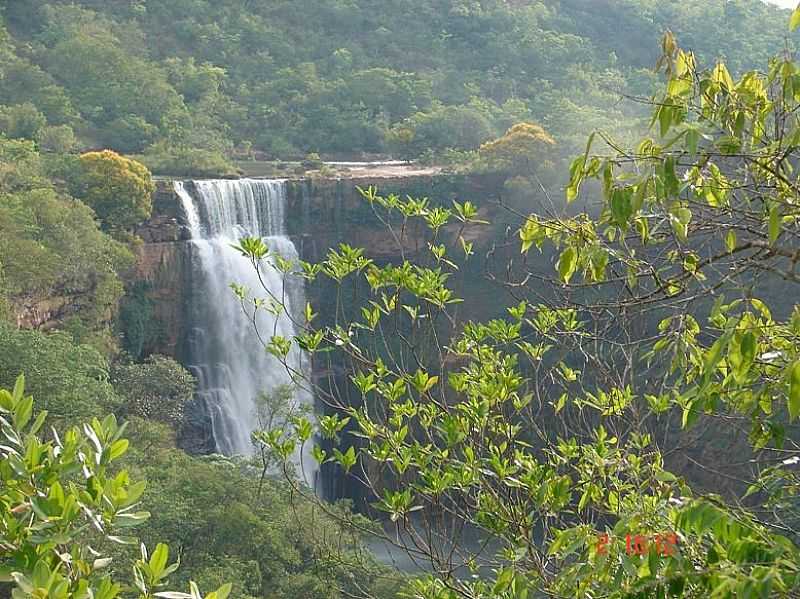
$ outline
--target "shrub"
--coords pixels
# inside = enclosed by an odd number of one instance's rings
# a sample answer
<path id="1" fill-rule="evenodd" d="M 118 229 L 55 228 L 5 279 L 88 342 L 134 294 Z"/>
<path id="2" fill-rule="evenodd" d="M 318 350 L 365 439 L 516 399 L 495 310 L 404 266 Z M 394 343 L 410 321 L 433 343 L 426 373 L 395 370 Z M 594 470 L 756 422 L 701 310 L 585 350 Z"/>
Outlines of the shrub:
<path id="1" fill-rule="evenodd" d="M 306 169 L 317 169 L 321 168 L 324 164 L 320 157 L 318 153 L 313 152 L 306 155 L 305 159 L 301 162 L 301 166 L 302 166 Z"/>
<path id="2" fill-rule="evenodd" d="M 67 125 L 59 125 L 57 126 L 46 126 L 39 131 L 36 139 L 40 149 L 45 151 L 57 153 L 68 153 L 76 146 L 76 139 L 73 129 Z"/>
<path id="3" fill-rule="evenodd" d="M 555 141 L 541 126 L 531 123 L 518 123 L 512 127 L 499 139 L 484 144 L 480 147 L 479 154 L 480 159 L 486 169 L 515 175 L 528 175 L 533 173 L 555 145 Z"/>
<path id="4" fill-rule="evenodd" d="M 182 421 L 186 404 L 192 399 L 195 386 L 195 379 L 189 372 L 173 359 L 165 356 L 152 355 L 143 363 L 118 363 L 113 369 L 112 380 L 124 401 L 124 410 L 129 414 L 165 423 L 177 428 Z"/>
<path id="5" fill-rule="evenodd" d="M 144 162 L 155 174 L 165 176 L 208 177 L 224 177 L 238 174 L 236 168 L 229 162 L 222 152 L 196 148 L 178 148 L 159 144 L 150 148 L 142 158 Z"/>
<path id="6" fill-rule="evenodd" d="M 80 188 L 76 195 L 84 200 L 95 212 L 106 227 L 127 229 L 143 221 L 150 216 L 152 207 L 152 195 L 156 189 L 150 172 L 143 164 L 124 157 L 110 150 L 99 152 L 90 152 L 82 155 L 80 159 L 81 172 L 78 179 Z"/>
<path id="7" fill-rule="evenodd" d="M 42 128 L 44 128 L 47 122 L 45 117 L 32 103 L 26 102 L 26 103 L 8 107 L 0 107 L 0 132 L 11 138 L 17 138 L 34 139 Z"/>
<path id="8" fill-rule="evenodd" d="M 145 482 L 132 482 L 127 470 L 120 470 L 116 463 L 128 451 L 129 441 L 123 437 L 125 425 L 120 426 L 113 415 L 55 435 L 49 440 L 40 435 L 48 412 L 34 410 L 33 398 L 24 395 L 24 378 L 20 376 L 11 392 L 0 388 L 0 430 L 5 438 L 0 451 L 0 541 L 4 579 L 14 582 L 11 597 L 98 597 L 116 599 L 122 589 L 109 565 L 115 560 L 107 553 L 115 546 L 135 542 L 135 538 L 121 536 L 151 517 L 148 512 L 134 510 L 145 489 Z M 141 559 L 134 563 L 134 583 L 142 599 L 152 599 L 157 591 L 162 591 L 169 577 L 178 567 L 178 563 L 168 564 L 169 548 L 160 542 L 150 556 L 142 544 Z M 227 584 L 205 598 L 226 599 L 232 587 Z M 202 597 L 192 582 L 192 595 L 169 593 L 172 597 Z"/>

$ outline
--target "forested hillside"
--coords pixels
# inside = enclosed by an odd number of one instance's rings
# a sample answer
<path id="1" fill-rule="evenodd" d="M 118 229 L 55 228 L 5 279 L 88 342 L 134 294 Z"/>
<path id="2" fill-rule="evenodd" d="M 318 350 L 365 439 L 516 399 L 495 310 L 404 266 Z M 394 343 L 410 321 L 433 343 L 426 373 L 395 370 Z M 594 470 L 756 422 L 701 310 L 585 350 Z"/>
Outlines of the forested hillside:
<path id="1" fill-rule="evenodd" d="M 233 0 L 222 2 L 199 0 L 75 0 L 4 3 L 6 28 L 0 32 L 0 129 L 12 137 L 35 137 L 51 148 L 71 145 L 70 127 L 81 147 L 109 147 L 125 153 L 149 153 L 151 165 L 171 164 L 180 155 L 184 161 L 222 166 L 221 157 L 257 151 L 274 158 L 301 157 L 312 151 L 335 156 L 380 153 L 411 157 L 448 148 L 470 150 L 524 119 L 541 123 L 569 153 L 580 144 L 584 131 L 593 127 L 623 130 L 639 112 L 620 101 L 620 94 L 649 95 L 653 90 L 652 67 L 658 54 L 657 39 L 667 27 L 675 31 L 682 43 L 705 59 L 725 58 L 736 72 L 762 63 L 785 46 L 785 13 L 758 0 L 671 2 L 652 0 L 400 0 Z"/>
<path id="2" fill-rule="evenodd" d="M 752 0 L 0 0 L 0 597 L 191 599 L 211 599 L 528 599 L 534 597 L 797 597 L 800 589 L 800 274 L 800 65 L 793 58 L 800 15 Z M 420 180 L 462 181 L 475 198 L 412 197 L 359 186 L 358 209 L 344 201 L 344 181 L 324 171 L 324 159 L 393 157 L 434 164 Z M 180 325 L 202 340 L 225 337 L 202 364 L 184 362 L 176 345 L 148 343 L 171 324 L 153 309 L 157 301 L 187 314 Z M 284 179 L 235 179 L 245 161 L 312 164 L 291 199 Z M 225 449 L 214 437 L 238 386 L 247 387 L 243 451 Z M 198 303 L 151 295 L 156 272 L 185 269 L 170 281 Z M 363 494 L 331 503 L 319 481 L 332 473 Z M 398 570 L 365 539 L 392 545 L 411 561 Z M 203 395 L 214 367 L 229 386 Z M 307 195 L 322 181 L 332 193 L 315 204 Z M 159 195 L 173 208 L 170 214 L 153 213 Z M 165 182 L 156 174 L 215 179 Z M 253 332 L 265 312 L 272 326 Z M 247 364 L 247 380 L 228 366 Z M 147 237 L 159 226 L 170 235 Z"/>
<path id="3" fill-rule="evenodd" d="M 348 587 L 347 570 L 319 559 L 321 550 L 314 535 L 298 526 L 298 510 L 324 534 L 339 537 L 342 529 L 308 504 L 292 501 L 286 489 L 272 480 L 258 482 L 247 463 L 237 460 L 192 458 L 175 445 L 196 387 L 196 379 L 172 358 L 152 355 L 138 363 L 121 350 L 129 344 L 125 317 L 149 318 L 130 282 L 130 271 L 138 241 L 130 233 L 130 217 L 141 220 L 149 215 L 149 203 L 138 212 L 124 201 L 124 191 L 134 172 L 142 174 L 142 167 L 109 153 L 90 153 L 79 157 L 39 151 L 31 140 L 10 140 L 0 137 L 0 389 L 12 388 L 20 374 L 26 375 L 26 391 L 35 397 L 13 416 L 8 413 L 8 398 L 0 391 L 0 427 L 4 440 L 0 455 L 0 597 L 10 597 L 7 572 L 29 562 L 36 551 L 46 552 L 50 546 L 36 540 L 26 546 L 31 529 L 19 529 L 12 522 L 23 511 L 9 512 L 11 504 L 21 499 L 13 476 L 20 476 L 20 463 L 9 469 L 10 455 L 33 438 L 12 433 L 7 422 L 30 422 L 22 413 L 47 415 L 46 424 L 69 441 L 75 438 L 66 430 L 113 413 L 129 424 L 126 436 L 136 447 L 125 460 L 134 478 L 148 482 L 138 490 L 153 516 L 136 532 L 152 551 L 159 542 L 169 542 L 184 566 L 171 580 L 184 586 L 190 578 L 210 590 L 236 578 L 235 597 L 303 597 L 323 599 L 331 596 L 330 585 L 337 576 Z M 114 557 L 114 571 L 126 579 L 140 553 L 135 543 L 81 537 L 74 547 L 85 553 L 82 558 L 96 563 L 98 548 Z M 26 454 L 32 469 L 28 481 L 55 481 L 56 468 L 46 470 L 34 453 Z M 61 504 L 46 503 L 43 508 L 53 517 L 58 509 L 60 548 L 70 539 L 66 514 L 62 519 Z M 75 468 L 65 465 L 63 487 L 75 483 Z M 381 593 L 374 580 L 359 581 Z M 356 543 L 345 543 L 342 550 L 347 554 Z M 114 201 L 114 210 L 105 210 L 109 197 Z M 96 490 L 96 477 L 84 482 Z M 52 442 L 51 432 L 41 441 Z"/>

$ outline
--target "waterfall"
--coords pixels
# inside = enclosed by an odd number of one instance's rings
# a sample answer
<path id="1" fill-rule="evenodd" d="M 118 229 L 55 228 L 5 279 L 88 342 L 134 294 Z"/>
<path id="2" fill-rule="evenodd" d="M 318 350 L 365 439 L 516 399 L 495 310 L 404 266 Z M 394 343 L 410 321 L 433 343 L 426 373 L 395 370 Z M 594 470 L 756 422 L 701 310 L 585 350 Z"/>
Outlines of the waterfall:
<path id="1" fill-rule="evenodd" d="M 262 237 L 270 250 L 293 262 L 298 260 L 297 249 L 285 233 L 286 182 L 278 180 L 203 180 L 190 183 L 175 182 L 175 190 L 182 204 L 191 233 L 193 267 L 192 314 L 193 326 L 189 343 L 189 366 L 198 379 L 198 394 L 205 402 L 210 418 L 217 451 L 227 455 L 252 455 L 255 450 L 250 435 L 258 425 L 256 398 L 261 394 L 274 394 L 286 385 L 292 390 L 290 405 L 312 411 L 314 398 L 308 391 L 293 383 L 284 366 L 266 351 L 263 344 L 276 334 L 291 340 L 296 333 L 293 317 L 302 318 L 305 296 L 302 281 L 295 276 L 285 277 L 270 265 L 261 269 L 261 279 L 252 264 L 231 246 L 244 236 Z M 263 308 L 256 312 L 256 323 L 261 341 L 252 320 L 252 302 L 248 303 L 247 315 L 230 284 L 245 286 L 249 297 L 278 298 L 287 310 L 276 317 Z M 295 455 L 296 473 L 314 487 L 316 474 L 316 465 L 307 446 L 304 456 Z M 306 356 L 294 345 L 286 361 L 295 371 L 303 372 L 307 369 Z"/>

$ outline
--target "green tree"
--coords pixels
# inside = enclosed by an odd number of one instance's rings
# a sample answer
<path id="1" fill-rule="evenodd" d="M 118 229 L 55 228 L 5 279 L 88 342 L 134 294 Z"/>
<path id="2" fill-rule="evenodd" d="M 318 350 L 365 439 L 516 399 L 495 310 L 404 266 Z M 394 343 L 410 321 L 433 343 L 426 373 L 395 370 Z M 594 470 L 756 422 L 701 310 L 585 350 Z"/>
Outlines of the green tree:
<path id="1" fill-rule="evenodd" d="M 0 107 L 0 132 L 9 138 L 34 139 L 45 126 L 47 123 L 46 117 L 32 104 L 28 102 L 23 104 L 7 107 Z"/>
<path id="2" fill-rule="evenodd" d="M 112 560 L 89 545 L 97 540 L 120 544 L 135 542 L 126 533 L 149 517 L 149 513 L 135 510 L 146 485 L 142 482 L 133 483 L 125 469 L 116 469 L 116 463 L 126 452 L 130 443 L 123 436 L 125 428 L 111 415 L 101 421 L 96 418 L 82 429 L 72 428 L 48 441 L 38 434 L 45 422 L 46 412 L 33 411 L 33 398 L 24 396 L 24 377 L 19 377 L 12 392 L 0 389 L 0 428 L 5 440 L 0 452 L 0 538 L 4 550 L 0 560 L 0 580 L 13 583 L 12 596 L 16 598 L 44 596 L 65 599 L 91 596 L 112 599 L 121 595 L 123 588 L 109 568 Z M 140 599 L 153 599 L 158 596 L 192 599 L 203 598 L 193 583 L 189 593 L 162 594 L 168 577 L 179 565 L 168 563 L 169 551 L 167 545 L 159 544 L 150 556 L 143 545 L 140 559 L 135 562 L 132 584 Z M 228 583 L 205 599 L 226 599 L 232 587 Z"/>
<path id="3" fill-rule="evenodd" d="M 476 148 L 496 134 L 493 120 L 483 107 L 474 105 L 452 106 L 434 105 L 430 111 L 416 113 L 395 127 L 391 139 L 400 153 L 405 156 L 417 155 L 427 149 L 440 150 L 451 148 L 461 150 L 470 150 Z"/>
<path id="4" fill-rule="evenodd" d="M 183 422 L 185 405 L 194 397 L 195 379 L 189 372 L 173 359 L 165 356 L 151 355 L 142 363 L 122 362 L 115 365 L 111 374 L 112 382 L 123 398 L 123 408 L 126 414 L 154 420 L 168 424 L 177 429 Z"/>
<path id="5" fill-rule="evenodd" d="M 68 334 L 62 332 L 48 333 L 37 331 L 19 330 L 13 325 L 2 323 L 0 327 L 0 341 L 4 349 L 0 359 L 0 387 L 12 386 L 17 372 L 28 372 L 27 386 L 38 397 L 37 410 L 47 410 L 51 419 L 72 424 L 98 414 L 112 413 L 119 405 L 119 398 L 108 380 L 108 365 L 102 354 L 93 347 L 75 343 Z"/>
<path id="6" fill-rule="evenodd" d="M 41 150 L 62 154 L 70 152 L 76 146 L 76 138 L 73 129 L 67 125 L 43 127 L 36 136 L 36 140 Z"/>
<path id="7" fill-rule="evenodd" d="M 126 229 L 138 224 L 149 217 L 152 209 L 152 195 L 155 190 L 155 185 L 148 169 L 140 163 L 121 156 L 110 150 L 99 152 L 89 152 L 80 157 L 80 172 L 76 194 L 95 211 L 106 227 Z"/>
<path id="8" fill-rule="evenodd" d="M 133 259 L 129 250 L 100 231 L 91 210 L 84 204 L 59 192 L 44 161 L 32 142 L 0 139 L 0 227 L 3 231 L 0 241 L 0 260 L 3 272 L 3 290 L 11 303 L 19 322 L 28 326 L 36 326 L 54 318 L 78 317 L 91 332 L 101 331 L 111 321 L 123 289 L 116 273 L 130 265 Z M 74 170 L 74 165 L 69 164 L 69 171 Z"/>
<path id="9" fill-rule="evenodd" d="M 225 70 L 208 63 L 196 65 L 194 59 L 190 57 L 187 61 L 177 58 L 167 59 L 166 64 L 170 80 L 178 92 L 182 94 L 185 100 L 191 104 L 217 95 L 225 78 Z"/>
<path id="10" fill-rule="evenodd" d="M 78 116 L 66 91 L 56 83 L 52 76 L 40 67 L 23 58 L 16 56 L 10 51 L 3 55 L 5 66 L 3 74 L 3 88 L 0 92 L 0 103 L 9 106 L 32 104 L 43 113 L 49 123 L 56 125 L 68 124 L 76 120 Z"/>
<path id="11" fill-rule="evenodd" d="M 103 142 L 109 147 L 113 147 L 120 152 L 126 153 L 141 152 L 158 139 L 159 135 L 158 127 L 147 122 L 142 116 L 131 114 L 112 119 L 104 128 Z"/>
<path id="12" fill-rule="evenodd" d="M 166 75 L 159 65 L 148 61 L 135 52 L 131 52 L 117 36 L 103 26 L 103 21 L 90 11 L 81 11 L 73 5 L 72 10 L 65 7 L 45 6 L 45 18 L 50 21 L 49 34 L 53 44 L 43 56 L 47 68 L 70 93 L 82 113 L 101 126 L 127 115 L 138 115 L 150 124 L 159 125 L 170 112 L 185 110 L 182 99 L 168 81 Z"/>
<path id="13" fill-rule="evenodd" d="M 369 6 L 338 0 L 210 3 L 175 0 L 117 2 L 49 0 L 35 3 L 4 3 L 4 16 L 12 31 L 0 28 L 0 104 L 11 106 L 31 101 L 51 124 L 73 126 L 87 147 L 107 146 L 120 151 L 139 151 L 150 143 L 186 144 L 202 150 L 227 153 L 242 141 L 252 139 L 256 150 L 285 158 L 298 158 L 309 152 L 397 152 L 398 132 L 422 125 L 417 145 L 402 144 L 402 156 L 418 157 L 431 148 L 475 148 L 518 122 L 532 120 L 543 124 L 558 141 L 561 152 L 579 152 L 587 128 L 634 129 L 642 112 L 634 105 L 619 101 L 619 93 L 650 97 L 656 80 L 647 72 L 658 56 L 653 42 L 664 28 L 672 27 L 705 59 L 723 55 L 734 73 L 751 69 L 785 47 L 782 12 L 763 0 L 695 0 L 661 3 L 650 0 L 599 0 L 595 3 L 527 1 L 440 2 L 372 0 Z M 117 124 L 125 128 L 125 139 L 114 136 Z M 146 122 L 137 140 L 134 123 Z"/>
<path id="14" fill-rule="evenodd" d="M 543 128 L 533 123 L 518 123 L 512 127 L 500 138 L 482 145 L 478 153 L 480 159 L 487 170 L 498 171 L 513 176 L 530 176 L 551 156 L 555 142 Z"/>
<path id="15" fill-rule="evenodd" d="M 600 202 L 600 214 L 530 214 L 517 229 L 524 259 L 536 248 L 554 261 L 531 258 L 508 266 L 505 275 L 512 301 L 506 316 L 485 322 L 459 320 L 465 309 L 452 283 L 475 250 L 464 231 L 481 223 L 469 202 L 448 207 L 364 191 L 365 200 L 391 225 L 399 246 L 417 223 L 428 228 L 428 254 L 417 263 L 375 263 L 361 250 L 343 244 L 318 265 L 298 264 L 304 279 L 333 281 L 338 286 L 336 322 L 306 326 L 293 342 L 350 377 L 352 394 L 314 389 L 330 410 L 318 423 L 319 434 L 334 445 L 314 449 L 314 459 L 358 476 L 392 531 L 379 536 L 425 564 L 432 573 L 413 582 L 411 595 L 426 599 L 526 597 L 536 594 L 578 597 L 794 596 L 800 587 L 798 486 L 800 394 L 800 310 L 796 303 L 800 192 L 794 162 L 798 132 L 797 64 L 787 56 L 773 60 L 765 73 L 752 70 L 735 79 L 721 61 L 706 71 L 667 34 L 660 63 L 668 82 L 654 104 L 654 133 L 629 150 L 602 133 L 591 136 L 586 152 L 571 164 L 567 203 L 588 189 Z M 311 440 L 310 421 L 298 420 L 294 445 L 265 434 L 257 437 L 288 460 L 297 444 Z M 238 249 L 258 266 L 269 268 L 269 251 L 261 239 L 243 239 Z M 289 340 L 267 336 L 268 349 L 277 355 L 289 353 Z M 594 140 L 603 140 L 608 146 L 597 153 Z M 475 576 L 457 576 L 462 567 Z M 679 465 L 695 464 L 700 473 Z"/>
<path id="16" fill-rule="evenodd" d="M 235 176 L 238 172 L 222 152 L 189 147 L 183 144 L 175 145 L 160 142 L 150 147 L 142 159 L 155 174 L 177 177 L 208 177 Z"/>
<path id="17" fill-rule="evenodd" d="M 258 477 L 259 461 L 219 456 L 190 456 L 174 447 L 174 432 L 163 424 L 133 418 L 130 423 L 132 471 L 149 482 L 142 501 L 153 514 L 139 534 L 146 545 L 162 540 L 181 552 L 181 567 L 172 578 L 178 586 L 191 580 L 206 583 L 211 589 L 222 580 L 234 580 L 233 595 L 237 597 L 336 599 L 343 597 L 361 597 L 392 598 L 401 579 L 379 566 L 361 543 L 362 534 L 357 527 L 346 524 L 347 520 L 364 522 L 342 506 L 330 506 L 323 510 L 312 502 L 300 499 L 272 470 L 263 480 Z"/>
<path id="18" fill-rule="evenodd" d="M 47 410 L 52 420 L 72 424 L 99 414 L 112 413 L 120 404 L 119 397 L 108 380 L 108 365 L 104 356 L 95 348 L 88 345 L 75 343 L 69 334 L 62 332 L 45 333 L 33 330 L 20 330 L 10 324 L 0 322 L 0 342 L 5 350 L 0 355 L 0 387 L 12 386 L 16 377 L 23 372 L 27 373 L 27 385 L 37 398 L 36 408 L 40 411 Z"/>

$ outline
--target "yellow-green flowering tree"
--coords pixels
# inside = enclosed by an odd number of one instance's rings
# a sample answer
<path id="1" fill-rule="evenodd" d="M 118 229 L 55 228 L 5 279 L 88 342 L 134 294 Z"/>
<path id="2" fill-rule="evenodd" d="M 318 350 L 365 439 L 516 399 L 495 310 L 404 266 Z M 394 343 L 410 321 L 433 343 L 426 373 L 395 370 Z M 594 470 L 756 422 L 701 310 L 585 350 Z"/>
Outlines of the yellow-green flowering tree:
<path id="1" fill-rule="evenodd" d="M 518 123 L 509 129 L 502 137 L 482 145 L 479 150 L 479 157 L 485 168 L 513 175 L 529 175 L 535 172 L 547 158 L 555 145 L 555 140 L 539 125 L 532 123 Z"/>
<path id="2" fill-rule="evenodd" d="M 79 162 L 81 171 L 78 180 L 78 189 L 75 195 L 93 208 L 105 227 L 115 229 L 128 229 L 142 222 L 150 216 L 152 208 L 152 195 L 155 190 L 155 185 L 147 168 L 140 163 L 122 156 L 110 150 L 99 152 L 91 152 L 81 155 Z"/>

